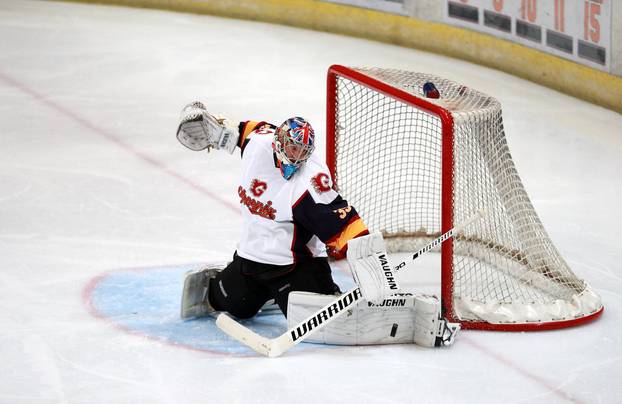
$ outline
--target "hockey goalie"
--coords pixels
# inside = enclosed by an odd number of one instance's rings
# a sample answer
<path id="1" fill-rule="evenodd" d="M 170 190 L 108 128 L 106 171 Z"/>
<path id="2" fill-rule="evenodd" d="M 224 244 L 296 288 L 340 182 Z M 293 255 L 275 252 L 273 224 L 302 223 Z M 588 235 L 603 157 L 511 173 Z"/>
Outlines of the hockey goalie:
<path id="1" fill-rule="evenodd" d="M 273 301 L 287 318 L 289 327 L 312 314 L 336 298 L 342 292 L 332 279 L 328 256 L 338 259 L 346 257 L 362 296 L 360 303 L 346 313 L 311 335 L 306 341 L 341 345 L 413 343 L 428 347 L 450 345 L 459 329 L 459 324 L 449 323 L 440 316 L 440 305 L 436 296 L 416 295 L 400 290 L 389 262 L 381 233 L 370 233 L 356 210 L 333 189 L 328 169 L 323 161 L 313 153 L 315 146 L 314 129 L 305 119 L 298 117 L 289 118 L 279 126 L 261 121 L 245 121 L 235 124 L 210 114 L 202 103 L 194 102 L 183 108 L 177 134 L 178 141 L 193 151 L 217 149 L 233 154 L 239 148 L 242 160 L 242 168 L 237 190 L 242 214 L 242 235 L 231 262 L 225 265 L 212 265 L 186 275 L 182 296 L 181 317 L 185 319 L 225 312 L 239 319 L 254 317 L 268 301 Z"/>

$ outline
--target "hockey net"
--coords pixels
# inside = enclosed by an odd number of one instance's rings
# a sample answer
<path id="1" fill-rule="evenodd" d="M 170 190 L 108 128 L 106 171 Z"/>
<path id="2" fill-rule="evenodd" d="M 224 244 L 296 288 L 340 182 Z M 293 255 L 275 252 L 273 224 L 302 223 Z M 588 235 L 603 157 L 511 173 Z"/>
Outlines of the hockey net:
<path id="1" fill-rule="evenodd" d="M 390 251 L 413 251 L 453 227 L 481 209 L 487 211 L 484 219 L 472 224 L 441 246 L 441 291 L 444 314 L 451 320 L 461 322 L 464 328 L 508 330 L 526 330 L 559 328 L 586 322 L 599 316 L 603 309 L 600 297 L 583 281 L 574 274 L 550 240 L 533 207 L 513 163 L 504 134 L 501 107 L 497 100 L 480 92 L 433 75 L 378 68 L 349 68 L 335 65 L 329 69 L 327 103 L 327 161 L 337 189 L 359 212 L 372 231 L 382 231 Z M 434 82 L 440 93 L 440 99 L 425 98 L 421 88 L 425 82 Z"/>

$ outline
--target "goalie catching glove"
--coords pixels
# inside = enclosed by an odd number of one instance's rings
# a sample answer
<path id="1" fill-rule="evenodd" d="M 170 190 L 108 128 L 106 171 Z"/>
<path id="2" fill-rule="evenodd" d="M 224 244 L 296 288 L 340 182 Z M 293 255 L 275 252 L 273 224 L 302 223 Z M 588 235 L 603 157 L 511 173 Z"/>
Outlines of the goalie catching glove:
<path id="1" fill-rule="evenodd" d="M 213 148 L 218 149 L 223 149 L 232 154 L 235 149 L 239 136 L 237 128 L 232 127 L 226 119 L 222 118 L 218 118 L 210 114 L 201 102 L 196 101 L 185 106 L 181 111 L 180 124 L 177 131 L 177 138 L 181 144 L 194 151 L 200 151 L 206 149 L 209 151 Z"/>
<path id="2" fill-rule="evenodd" d="M 364 299 L 373 303 L 379 303 L 392 294 L 399 292 L 399 287 L 393 271 L 388 260 L 383 238 L 381 233 L 376 232 L 371 234 L 359 237 L 348 241 L 347 258 L 351 271 Z"/>

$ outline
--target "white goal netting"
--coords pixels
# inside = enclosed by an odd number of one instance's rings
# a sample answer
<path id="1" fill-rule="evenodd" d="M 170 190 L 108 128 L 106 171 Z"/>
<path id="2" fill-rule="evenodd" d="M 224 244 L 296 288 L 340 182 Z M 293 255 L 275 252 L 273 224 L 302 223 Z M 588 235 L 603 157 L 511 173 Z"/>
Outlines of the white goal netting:
<path id="1" fill-rule="evenodd" d="M 517 325 L 561 324 L 596 315 L 602 310 L 601 298 L 574 274 L 552 243 L 535 212 L 516 170 L 505 138 L 500 104 L 496 99 L 448 80 L 433 75 L 378 68 L 351 69 L 371 79 L 351 78 L 346 74 L 335 74 L 335 93 L 328 95 L 329 108 L 333 108 L 334 114 L 334 142 L 334 178 L 339 191 L 359 212 L 371 230 L 382 231 L 392 251 L 412 251 L 441 234 L 443 218 L 452 227 L 464 221 L 479 209 L 485 209 L 486 217 L 463 230 L 448 247 L 450 252 L 449 259 L 443 259 L 443 286 L 448 292 L 442 294 L 450 316 L 476 328 L 487 328 L 486 324 Z M 441 95 L 440 99 L 425 98 L 421 91 L 425 82 L 434 82 Z M 443 108 L 447 115 L 441 119 L 436 108 L 429 111 L 427 102 Z"/>

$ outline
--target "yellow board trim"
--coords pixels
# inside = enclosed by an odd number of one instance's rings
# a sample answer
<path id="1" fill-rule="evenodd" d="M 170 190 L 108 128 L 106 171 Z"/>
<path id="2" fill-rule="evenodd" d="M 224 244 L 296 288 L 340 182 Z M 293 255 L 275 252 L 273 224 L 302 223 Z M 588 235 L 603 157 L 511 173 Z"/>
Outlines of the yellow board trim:
<path id="1" fill-rule="evenodd" d="M 622 114 L 622 77 L 617 76 L 502 39 L 461 28 L 373 10 L 313 0 L 65 0 L 65 1 L 163 9 L 274 23 L 370 39 L 423 50 L 465 60 L 500 70 L 616 111 Z"/>

